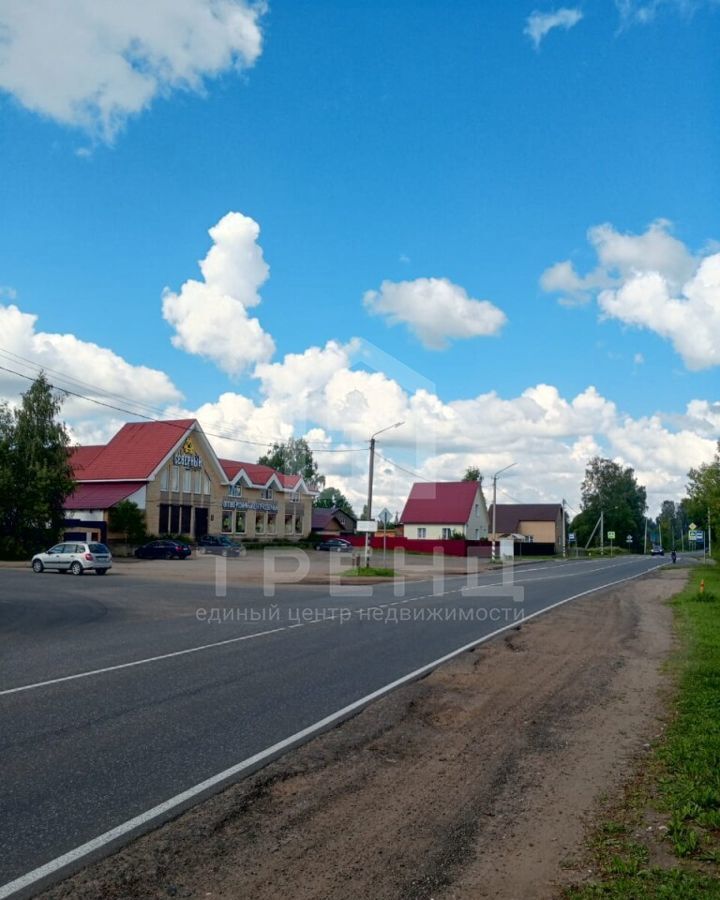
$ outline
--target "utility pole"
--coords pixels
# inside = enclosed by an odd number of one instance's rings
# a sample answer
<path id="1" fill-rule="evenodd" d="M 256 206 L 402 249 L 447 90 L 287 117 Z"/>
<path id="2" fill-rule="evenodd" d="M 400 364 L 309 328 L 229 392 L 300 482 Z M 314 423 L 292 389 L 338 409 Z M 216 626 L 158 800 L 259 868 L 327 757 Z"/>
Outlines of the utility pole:
<path id="1" fill-rule="evenodd" d="M 644 547 L 643 552 L 645 556 L 647 553 L 647 541 L 648 521 L 647 516 L 644 516 Z"/>
<path id="2" fill-rule="evenodd" d="M 711 558 L 712 554 L 712 540 L 711 535 L 710 512 L 710 508 L 708 505 L 707 516 L 707 540 L 708 554 Z"/>
<path id="3" fill-rule="evenodd" d="M 380 430 L 372 435 L 369 442 L 369 465 L 368 488 L 367 511 L 367 521 L 372 520 L 372 510 L 373 488 L 374 470 L 375 438 L 380 434 L 388 430 L 401 426 L 405 422 L 397 422 Z M 370 532 L 365 531 L 365 546 L 364 550 L 365 564 L 365 568 L 369 567 L 370 549 Z"/>
<path id="4" fill-rule="evenodd" d="M 562 502 L 562 555 L 564 559 L 566 556 L 566 531 L 565 508 L 565 500 L 563 497 Z"/>
<path id="5" fill-rule="evenodd" d="M 601 552 L 601 556 L 605 555 L 604 554 L 604 510 L 601 510 L 600 527 Z"/>
<path id="6" fill-rule="evenodd" d="M 497 478 L 504 472 L 517 464 L 513 463 L 500 470 L 493 475 L 493 509 L 492 532 L 491 559 L 493 562 L 497 558 L 496 543 L 496 517 L 497 495 Z"/>

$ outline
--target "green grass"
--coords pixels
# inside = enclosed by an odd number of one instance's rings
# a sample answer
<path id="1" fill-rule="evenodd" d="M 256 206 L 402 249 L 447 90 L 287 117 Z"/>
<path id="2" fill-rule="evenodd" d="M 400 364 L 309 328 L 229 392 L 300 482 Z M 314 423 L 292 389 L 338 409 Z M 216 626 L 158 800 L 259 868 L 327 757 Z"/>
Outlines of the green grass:
<path id="1" fill-rule="evenodd" d="M 341 575 L 351 577 L 367 577 L 371 576 L 378 577 L 390 577 L 394 576 L 395 572 L 393 568 L 375 567 L 360 567 L 352 568 L 343 572 Z"/>
<path id="2" fill-rule="evenodd" d="M 682 646 L 673 661 L 677 690 L 674 713 L 662 742 L 653 750 L 651 758 L 638 777 L 639 786 L 627 794 L 614 819 L 599 826 L 591 848 L 602 877 L 599 882 L 569 889 L 567 897 L 583 900 L 600 897 L 687 900 L 703 897 L 720 899 L 719 865 L 720 861 L 720 567 L 702 566 L 693 572 L 687 588 L 672 601 Z M 659 812 L 665 821 L 667 846 L 675 860 L 668 869 L 650 865 L 648 845 L 637 841 L 644 831 L 644 812 L 650 807 Z"/>

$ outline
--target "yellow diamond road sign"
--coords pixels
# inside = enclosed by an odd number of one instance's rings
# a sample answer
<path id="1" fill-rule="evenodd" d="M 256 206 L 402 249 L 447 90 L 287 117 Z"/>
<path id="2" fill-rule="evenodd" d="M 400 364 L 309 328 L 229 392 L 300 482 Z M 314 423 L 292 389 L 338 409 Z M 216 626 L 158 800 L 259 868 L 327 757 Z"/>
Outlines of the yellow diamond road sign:
<path id="1" fill-rule="evenodd" d="M 697 530 L 697 527 L 695 523 L 691 523 L 689 526 L 689 530 L 693 531 Z"/>

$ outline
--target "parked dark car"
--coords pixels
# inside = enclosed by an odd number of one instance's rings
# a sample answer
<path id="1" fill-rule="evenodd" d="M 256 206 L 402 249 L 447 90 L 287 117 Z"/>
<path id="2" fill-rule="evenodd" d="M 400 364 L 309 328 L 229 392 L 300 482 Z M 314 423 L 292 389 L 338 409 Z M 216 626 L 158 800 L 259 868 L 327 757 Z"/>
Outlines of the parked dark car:
<path id="1" fill-rule="evenodd" d="M 339 538 L 331 538 L 321 542 L 316 545 L 316 550 L 340 552 L 347 552 L 352 550 L 352 544 L 347 540 Z"/>
<path id="2" fill-rule="evenodd" d="M 658 545 L 654 545 L 651 550 L 651 556 L 664 556 L 664 548 Z"/>
<path id="3" fill-rule="evenodd" d="M 134 553 L 135 557 L 142 559 L 185 559 L 190 556 L 192 551 L 190 546 L 184 543 L 172 540 L 167 539 L 163 540 L 155 540 L 137 548 Z"/>
<path id="4" fill-rule="evenodd" d="M 198 551 L 201 553 L 218 555 L 228 557 L 238 557 L 245 554 L 246 551 L 242 543 L 224 535 L 205 535 L 198 540 Z"/>

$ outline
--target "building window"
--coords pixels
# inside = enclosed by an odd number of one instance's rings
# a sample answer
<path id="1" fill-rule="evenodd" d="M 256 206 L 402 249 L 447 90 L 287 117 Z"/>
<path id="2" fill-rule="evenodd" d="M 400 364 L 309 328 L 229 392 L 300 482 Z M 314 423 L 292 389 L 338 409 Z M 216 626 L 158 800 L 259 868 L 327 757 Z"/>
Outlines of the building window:
<path id="1" fill-rule="evenodd" d="M 443 527 L 442 530 L 442 538 L 443 540 L 447 540 L 451 539 L 452 533 L 452 529 L 448 527 Z"/>
<path id="2" fill-rule="evenodd" d="M 169 533 L 175 534 L 179 533 L 180 527 L 180 507 L 175 505 L 170 507 Z"/>
<path id="3" fill-rule="evenodd" d="M 292 534 L 294 530 L 293 523 L 293 515 L 291 514 L 285 516 L 285 534 Z"/>
<path id="4" fill-rule="evenodd" d="M 266 529 L 266 515 L 263 513 L 256 513 L 256 522 L 255 527 L 256 533 L 260 534 L 265 533 Z"/>
<path id="5" fill-rule="evenodd" d="M 246 517 L 245 513 L 241 511 L 236 511 L 235 527 L 235 531 L 240 534 L 244 534 L 246 529 Z"/>
<path id="6" fill-rule="evenodd" d="M 293 493 L 290 497 L 290 502 L 295 503 L 299 503 L 300 501 L 300 496 L 297 494 Z"/>
<path id="7" fill-rule="evenodd" d="M 221 525 L 221 531 L 224 533 L 232 533 L 232 513 L 228 511 L 224 511 L 222 514 Z"/>
<path id="8" fill-rule="evenodd" d="M 297 516 L 295 520 L 295 534 L 302 534 L 303 530 L 303 520 L 302 516 Z"/>
<path id="9" fill-rule="evenodd" d="M 181 508 L 181 526 L 180 531 L 182 534 L 189 535 L 191 531 L 191 517 L 192 507 L 189 505 L 183 505 Z"/>
<path id="10" fill-rule="evenodd" d="M 273 490 L 270 488 L 262 489 L 260 495 L 262 499 L 267 500 L 271 500 L 273 497 Z"/>
<path id="11" fill-rule="evenodd" d="M 160 486 L 161 491 L 167 491 L 169 484 L 169 471 L 167 466 L 161 471 Z"/>
<path id="12" fill-rule="evenodd" d="M 269 534 L 275 534 L 276 530 L 276 515 L 273 513 L 269 513 L 267 516 L 267 529 Z"/>
<path id="13" fill-rule="evenodd" d="M 480 538 L 480 530 L 479 528 L 475 528 L 475 540 L 479 540 Z"/>
<path id="14" fill-rule="evenodd" d="M 192 469 L 185 469 L 183 472 L 183 491 L 189 494 L 192 490 Z"/>
<path id="15" fill-rule="evenodd" d="M 174 492 L 178 492 L 180 483 L 180 471 L 177 466 L 173 466 L 171 470 L 171 490 Z"/>
<path id="16" fill-rule="evenodd" d="M 168 533 L 169 529 L 169 512 L 170 508 L 168 504 L 159 504 L 158 534 Z"/>
<path id="17" fill-rule="evenodd" d="M 480 516 L 480 505 L 476 503 L 475 506 L 475 516 L 476 518 Z"/>
<path id="18" fill-rule="evenodd" d="M 420 539 L 425 539 L 427 536 L 427 531 L 426 527 L 418 527 L 417 530 L 417 538 Z"/>
<path id="19" fill-rule="evenodd" d="M 194 493 L 198 495 L 202 493 L 203 483 L 203 475 L 201 471 L 197 470 L 194 474 Z"/>

